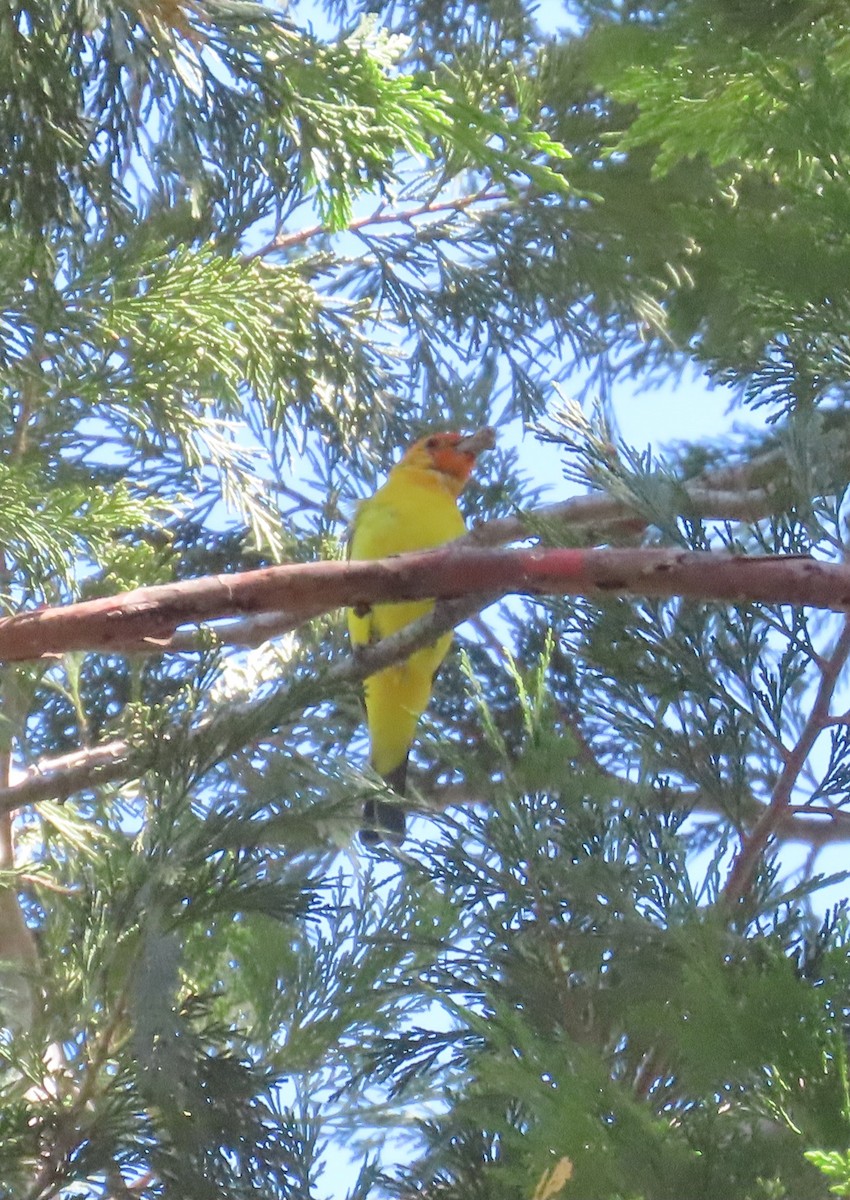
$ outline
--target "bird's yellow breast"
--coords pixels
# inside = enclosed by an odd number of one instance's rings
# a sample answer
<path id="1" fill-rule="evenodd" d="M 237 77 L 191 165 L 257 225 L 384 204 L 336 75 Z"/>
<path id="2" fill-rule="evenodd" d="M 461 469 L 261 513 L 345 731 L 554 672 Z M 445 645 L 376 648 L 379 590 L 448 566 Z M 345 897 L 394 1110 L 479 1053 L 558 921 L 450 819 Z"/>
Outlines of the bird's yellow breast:
<path id="1" fill-rule="evenodd" d="M 372 497 L 359 504 L 354 523 L 350 556 L 355 559 L 371 559 L 404 552 L 435 547 L 462 535 L 466 531 L 455 496 L 434 472 L 396 467 L 385 484 Z"/>
<path id="2" fill-rule="evenodd" d="M 413 469 L 397 465 L 382 488 L 360 504 L 355 518 L 350 549 L 352 559 L 372 559 L 405 552 L 432 548 L 459 537 L 466 531 L 455 494 L 434 471 Z M 372 746 L 372 762 L 383 775 L 405 759 L 419 717 L 428 703 L 433 677 L 453 638 L 447 633 L 431 646 L 423 648 L 406 661 L 373 676 L 364 685 Z M 362 616 L 349 609 L 348 622 L 351 641 L 358 646 L 385 638 L 432 610 L 432 599 L 391 604 L 376 604 Z"/>
<path id="3" fill-rule="evenodd" d="M 385 484 L 370 498 L 362 502 L 355 517 L 350 556 L 354 559 L 371 559 L 438 546 L 462 535 L 466 531 L 455 495 L 444 486 L 434 472 L 396 467 Z M 375 606 L 364 619 L 350 613 L 349 624 L 352 640 L 357 644 L 386 637 L 428 612 L 433 606 L 433 602 L 427 600 Z"/>

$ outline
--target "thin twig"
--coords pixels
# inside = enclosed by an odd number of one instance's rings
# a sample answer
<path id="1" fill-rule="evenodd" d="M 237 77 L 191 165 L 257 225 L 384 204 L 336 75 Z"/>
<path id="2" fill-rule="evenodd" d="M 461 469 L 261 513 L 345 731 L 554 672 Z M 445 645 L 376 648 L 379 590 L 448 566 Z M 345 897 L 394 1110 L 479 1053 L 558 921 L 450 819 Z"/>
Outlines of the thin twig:
<path id="1" fill-rule="evenodd" d="M 780 818 L 774 834 L 785 842 L 797 842 L 818 850 L 829 845 L 846 845 L 850 840 L 850 812 L 833 809 L 821 816 L 813 814 L 809 808 L 789 807 Z M 732 815 L 729 807 L 707 792 L 681 790 L 669 787 L 658 796 L 666 808 L 683 811 L 693 818 L 719 818 L 728 821 Z M 486 794 L 466 783 L 456 783 L 418 789 L 424 801 L 423 811 L 440 812 L 456 807 L 479 806 L 486 803 Z M 638 790 L 637 802 L 649 809 L 652 805 L 652 794 L 636 788 L 633 782 L 590 762 L 588 765 L 606 776 L 613 788 L 618 788 L 627 797 Z M 744 811 L 734 813 L 734 819 L 749 828 L 754 828 L 766 807 L 753 797 L 749 797 Z"/>
<path id="2" fill-rule="evenodd" d="M 278 234 L 271 241 L 247 257 L 252 259 L 265 257 L 273 253 L 301 246 L 318 236 L 327 236 L 333 233 L 354 233 L 373 225 L 388 224 L 410 224 L 418 218 L 448 212 L 460 213 L 477 203 L 501 203 L 508 199 L 506 193 L 481 191 L 455 199 L 425 202 L 407 209 L 396 209 L 381 205 L 371 213 L 363 217 L 353 219 L 343 230 L 335 231 L 322 222 L 288 234 Z"/>
<path id="3" fill-rule="evenodd" d="M 815 741 L 829 721 L 829 708 L 839 676 L 850 655 L 850 617 L 846 617 L 840 635 L 832 652 L 826 659 L 822 669 L 821 678 L 812 708 L 795 744 L 790 750 L 774 787 L 769 803 L 751 831 L 745 838 L 733 864 L 723 894 L 724 903 L 732 907 L 740 902 L 750 889 L 759 861 L 789 812 L 793 791 L 807 761 Z"/>

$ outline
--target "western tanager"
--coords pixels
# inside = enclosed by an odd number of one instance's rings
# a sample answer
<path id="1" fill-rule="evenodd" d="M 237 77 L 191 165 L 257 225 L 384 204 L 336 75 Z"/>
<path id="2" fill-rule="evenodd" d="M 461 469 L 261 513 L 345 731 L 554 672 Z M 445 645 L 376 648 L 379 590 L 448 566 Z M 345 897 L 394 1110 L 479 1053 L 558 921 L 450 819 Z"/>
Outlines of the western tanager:
<path id="1" fill-rule="evenodd" d="M 495 431 L 487 427 L 467 436 L 454 432 L 434 433 L 415 442 L 391 471 L 385 485 L 358 506 L 353 525 L 349 556 L 354 559 L 373 559 L 404 552 L 432 548 L 461 536 L 466 531 L 457 502 L 481 451 L 495 446 Z M 372 765 L 397 793 L 404 794 L 408 756 L 418 720 L 429 703 L 434 675 L 452 643 L 451 632 L 406 659 L 368 678 L 364 686 Z M 349 609 L 348 622 L 351 641 L 356 646 L 377 642 L 434 609 L 432 600 L 373 605 L 365 614 Z M 399 843 L 404 837 L 405 815 L 396 804 L 366 801 L 362 840 L 373 843 L 384 837 Z"/>

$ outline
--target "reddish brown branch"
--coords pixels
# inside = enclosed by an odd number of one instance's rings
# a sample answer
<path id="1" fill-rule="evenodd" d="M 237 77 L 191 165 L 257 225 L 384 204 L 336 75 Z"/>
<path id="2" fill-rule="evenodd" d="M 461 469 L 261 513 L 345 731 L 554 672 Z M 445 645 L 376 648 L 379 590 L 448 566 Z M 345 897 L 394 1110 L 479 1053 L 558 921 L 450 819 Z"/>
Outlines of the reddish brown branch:
<path id="1" fill-rule="evenodd" d="M 117 739 L 102 745 L 43 760 L 29 769 L 17 782 L 0 790 L 0 814 L 49 799 L 67 799 L 71 794 L 118 780 L 137 778 L 150 766 L 156 752 L 155 745 L 136 745 Z M 437 605 L 433 612 L 373 647 L 362 647 L 356 654 L 329 668 L 316 683 L 315 694 L 304 707 L 322 703 L 343 684 L 362 682 L 369 675 L 410 655 L 485 607 L 493 598 L 477 596 Z M 288 688 L 285 682 L 271 697 L 223 705 L 207 716 L 189 736 L 189 751 L 193 739 L 208 738 L 211 725 L 221 729 L 225 738 L 236 720 L 252 727 L 252 741 L 261 738 L 279 723 L 279 713 L 284 704 Z"/>
<path id="2" fill-rule="evenodd" d="M 285 629 L 340 607 L 425 598 L 450 599 L 474 594 L 579 595 L 596 599 L 625 595 L 663 598 L 679 596 L 708 601 L 804 605 L 836 611 L 850 610 L 850 568 L 805 557 L 781 556 L 750 557 L 672 549 L 474 549 L 450 547 L 373 561 L 287 565 L 231 575 L 219 575 L 146 588 L 59 608 L 39 610 L 0 620 L 0 660 L 23 661 L 79 650 L 117 650 L 165 645 L 180 626 L 252 613 L 276 612 Z"/>
<path id="3" fill-rule="evenodd" d="M 0 789 L 0 813 L 52 798 L 64 799 L 73 793 L 113 781 L 138 777 L 151 763 L 155 748 L 116 740 L 106 744 L 41 761 L 10 787 Z M 356 657 L 343 660 L 322 674 L 313 703 L 321 703 L 343 683 L 356 683 L 377 670 L 403 658 L 483 608 L 490 601 L 485 597 L 473 597 L 437 605 L 434 613 L 374 647 L 363 649 Z M 822 817 L 788 806 L 774 808 L 773 834 L 787 840 L 797 840 L 815 847 L 850 841 L 850 814 L 836 810 Z M 206 736 L 211 721 L 226 729 L 235 719 L 255 718 L 254 737 L 262 738 L 275 723 L 268 698 L 227 705 L 211 714 L 196 731 L 194 736 Z M 683 793 L 674 803 L 698 813 L 728 818 L 728 813 L 717 801 L 701 793 Z M 464 787 L 440 788 L 432 798 L 434 807 L 439 810 L 451 805 L 481 803 L 481 795 Z M 753 801 L 744 820 L 755 830 L 762 828 L 768 811 Z M 829 661 L 832 671 L 838 670 L 838 661 L 833 655 Z M 823 728 L 829 723 L 828 714 L 820 723 Z"/>
<path id="4" fill-rule="evenodd" d="M 491 205 L 502 202 L 507 198 L 505 193 L 486 190 L 448 200 L 424 202 L 405 209 L 381 206 L 369 214 L 352 220 L 340 233 L 357 233 L 371 226 L 385 224 L 411 224 L 417 219 L 424 216 L 435 216 L 447 213 L 458 214 L 476 204 L 486 202 Z M 318 224 L 288 233 L 279 233 L 267 244 L 247 257 L 252 259 L 265 257 L 273 253 L 301 246 L 318 236 L 329 236 L 334 232 L 324 224 Z"/>
<path id="5" fill-rule="evenodd" d="M 812 708 L 795 744 L 786 755 L 785 762 L 774 787 L 769 803 L 744 841 L 731 869 L 724 891 L 724 899 L 727 904 L 735 905 L 747 894 L 761 858 L 770 841 L 787 821 L 794 789 L 816 739 L 830 722 L 829 709 L 838 678 L 850 655 L 850 618 L 846 618 L 841 634 L 831 654 L 826 658 L 821 667 L 821 678 Z"/>

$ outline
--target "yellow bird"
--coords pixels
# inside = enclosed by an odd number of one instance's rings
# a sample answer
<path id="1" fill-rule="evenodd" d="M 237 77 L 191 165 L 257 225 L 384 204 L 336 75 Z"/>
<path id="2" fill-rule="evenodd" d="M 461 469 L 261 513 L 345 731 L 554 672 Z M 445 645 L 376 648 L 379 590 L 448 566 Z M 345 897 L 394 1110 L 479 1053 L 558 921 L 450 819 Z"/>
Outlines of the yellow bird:
<path id="1" fill-rule="evenodd" d="M 358 506 L 353 524 L 350 551 L 351 559 L 371 559 L 438 546 L 462 535 L 466 530 L 457 502 L 480 452 L 495 446 L 495 432 L 489 426 L 467 436 L 456 432 L 435 433 L 416 441 L 392 469 L 384 486 Z M 434 676 L 451 644 L 451 632 L 408 658 L 366 679 L 364 687 L 372 766 L 398 794 L 404 794 L 408 754 L 419 718 L 429 703 Z M 389 636 L 433 609 L 434 600 L 373 605 L 364 615 L 350 608 L 348 616 L 349 635 L 354 646 L 371 644 Z M 383 836 L 399 844 L 405 833 L 405 815 L 397 804 L 368 801 L 364 807 L 365 828 L 360 837 L 367 843 L 379 842 Z"/>

